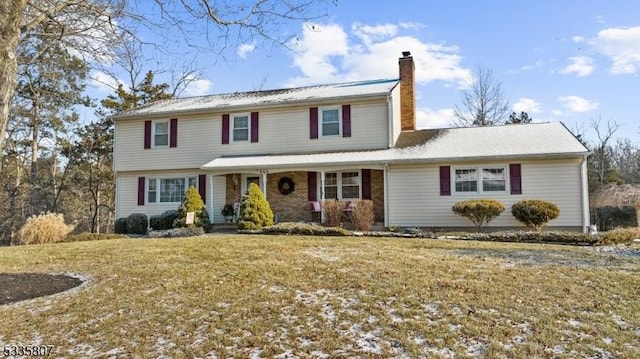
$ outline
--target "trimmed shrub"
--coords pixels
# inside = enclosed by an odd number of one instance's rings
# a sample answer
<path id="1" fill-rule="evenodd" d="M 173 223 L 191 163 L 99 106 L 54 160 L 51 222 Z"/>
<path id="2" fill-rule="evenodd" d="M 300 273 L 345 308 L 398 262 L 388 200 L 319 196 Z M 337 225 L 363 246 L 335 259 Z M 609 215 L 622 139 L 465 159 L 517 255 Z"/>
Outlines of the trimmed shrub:
<path id="1" fill-rule="evenodd" d="M 312 235 L 335 236 L 347 236 L 351 235 L 350 231 L 340 227 L 326 227 L 311 223 L 306 223 L 284 222 L 276 225 L 264 227 L 262 229 L 262 234 L 299 235 Z"/>
<path id="2" fill-rule="evenodd" d="M 126 234 L 128 233 L 127 228 L 127 219 L 128 218 L 124 217 L 123 218 L 119 218 L 115 220 L 114 227 L 114 232 L 117 234 Z"/>
<path id="3" fill-rule="evenodd" d="M 636 227 L 638 223 L 636 209 L 634 206 L 622 206 L 618 207 L 611 206 L 591 208 L 591 215 L 592 223 L 596 225 L 599 230 L 604 231 L 622 227 Z"/>
<path id="4" fill-rule="evenodd" d="M 259 230 L 266 226 L 270 226 L 274 224 L 274 215 L 267 200 L 264 197 L 258 185 L 254 183 L 251 183 L 247 192 L 242 198 L 240 209 L 240 217 L 238 223 L 238 229 L 243 230 Z"/>
<path id="5" fill-rule="evenodd" d="M 511 211 L 512 215 L 520 222 L 529 228 L 535 231 L 540 232 L 549 221 L 559 217 L 560 212 L 559 208 L 554 204 L 550 202 L 542 200 L 522 200 L 513 204 Z"/>
<path id="6" fill-rule="evenodd" d="M 164 230 L 154 231 L 150 231 L 147 236 L 150 238 L 171 238 L 190 237 L 204 235 L 205 233 L 203 227 L 190 226 L 192 227 L 187 227 L 175 228 Z"/>
<path id="7" fill-rule="evenodd" d="M 481 233 L 468 233 L 461 236 L 461 239 L 485 241 L 512 242 L 545 243 L 572 244 L 575 245 L 594 245 L 599 243 L 599 236 L 594 236 L 589 234 L 576 232 L 555 231 L 545 232 L 521 231 L 517 232 L 503 232 Z"/>
<path id="8" fill-rule="evenodd" d="M 63 241 L 68 234 L 73 230 L 73 226 L 69 226 L 65 224 L 63 215 L 54 213 L 42 213 L 42 214 L 29 217 L 26 222 L 18 232 L 18 243 L 25 244 L 37 244 L 54 243 Z"/>
<path id="9" fill-rule="evenodd" d="M 596 236 L 599 237 L 598 244 L 604 245 L 622 243 L 630 242 L 636 239 L 640 239 L 640 228 L 637 227 L 633 228 L 622 228 L 600 233 Z"/>
<path id="10" fill-rule="evenodd" d="M 201 197 L 199 193 L 194 186 L 190 186 L 185 195 L 176 213 L 176 218 L 173 222 L 173 228 L 186 227 L 202 227 L 206 231 L 210 230 L 211 224 L 209 218 L 209 216 Z M 194 222 L 191 224 L 186 224 L 186 218 L 188 212 L 194 212 Z M 170 217 L 169 213 L 166 217 Z"/>
<path id="11" fill-rule="evenodd" d="M 169 229 L 173 228 L 173 224 L 177 218 L 178 214 L 177 210 L 167 210 L 160 215 L 161 219 L 161 227 L 158 229 L 166 230 L 164 229 Z M 207 218 L 208 220 L 208 215 Z"/>
<path id="12" fill-rule="evenodd" d="M 322 203 L 322 205 L 324 212 L 324 220 L 323 225 L 330 227 L 339 227 L 341 223 L 342 216 L 343 216 L 346 203 L 338 201 L 326 201 Z"/>
<path id="13" fill-rule="evenodd" d="M 126 221 L 127 231 L 128 234 L 138 234 L 142 235 L 147 233 L 148 222 L 148 218 L 145 214 L 139 213 L 133 213 L 127 217 L 127 223 Z"/>
<path id="14" fill-rule="evenodd" d="M 162 220 L 160 215 L 153 215 L 149 217 L 149 227 L 154 230 L 161 230 Z"/>
<path id="15" fill-rule="evenodd" d="M 482 227 L 486 226 L 489 222 L 501 214 L 506 209 L 503 203 L 495 200 L 487 199 L 482 200 L 470 200 L 458 202 L 451 208 L 453 212 L 459 215 L 467 218 L 473 222 L 478 231 L 482 231 Z"/>
<path id="16" fill-rule="evenodd" d="M 372 228 L 375 221 L 375 218 L 373 206 L 373 201 L 369 200 L 358 200 L 354 202 L 354 209 L 351 214 L 350 213 L 354 226 L 354 230 L 364 231 L 368 231 Z"/>

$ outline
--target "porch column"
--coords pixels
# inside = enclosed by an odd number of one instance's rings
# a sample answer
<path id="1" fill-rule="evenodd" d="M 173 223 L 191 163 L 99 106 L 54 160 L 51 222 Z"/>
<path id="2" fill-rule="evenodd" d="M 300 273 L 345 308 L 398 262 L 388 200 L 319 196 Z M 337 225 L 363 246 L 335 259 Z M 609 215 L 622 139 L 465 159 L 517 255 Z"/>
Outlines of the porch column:
<path id="1" fill-rule="evenodd" d="M 324 211 L 325 191 L 325 172 L 324 170 L 320 172 L 320 197 L 321 211 L 320 216 L 321 214 L 321 219 L 320 223 L 324 223 Z"/>
<path id="2" fill-rule="evenodd" d="M 210 173 L 208 177 L 209 179 L 209 184 L 208 186 L 209 188 L 207 192 L 209 197 L 208 199 L 209 207 L 210 207 L 208 211 L 209 213 L 209 218 L 211 223 L 214 223 L 215 215 L 214 208 L 215 208 L 214 204 L 214 200 L 213 191 L 214 190 L 213 179 L 214 176 Z"/>
<path id="3" fill-rule="evenodd" d="M 389 192 L 388 185 L 388 175 L 389 167 L 388 163 L 384 163 L 383 176 L 383 185 L 384 201 L 383 205 L 384 211 L 384 225 L 387 229 L 389 226 L 389 197 L 388 190 Z"/>
<path id="4" fill-rule="evenodd" d="M 260 171 L 262 175 L 262 182 L 264 190 L 263 193 L 265 200 L 267 199 L 267 175 L 268 171 L 266 170 L 260 170 Z"/>

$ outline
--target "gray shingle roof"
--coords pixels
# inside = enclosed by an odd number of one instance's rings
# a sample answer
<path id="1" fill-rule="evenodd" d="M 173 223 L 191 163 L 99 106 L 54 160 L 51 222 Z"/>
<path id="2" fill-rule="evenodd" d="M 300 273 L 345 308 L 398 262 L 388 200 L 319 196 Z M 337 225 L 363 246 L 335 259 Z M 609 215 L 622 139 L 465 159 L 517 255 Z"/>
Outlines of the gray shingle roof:
<path id="1" fill-rule="evenodd" d="M 220 110 L 247 107 L 257 108 L 262 106 L 285 105 L 300 102 L 317 101 L 347 97 L 354 98 L 389 94 L 398 83 L 398 79 L 383 79 L 381 80 L 363 81 L 285 89 L 230 93 L 204 96 L 171 99 L 158 101 L 132 110 L 123 112 L 115 116 L 114 119 L 123 118 L 132 118 L 155 114 L 171 114 L 195 112 L 210 110 Z"/>
<path id="2" fill-rule="evenodd" d="M 367 151 L 353 151 L 322 153 L 269 155 L 233 157 L 219 157 L 203 165 L 202 169 L 219 171 L 248 169 L 309 168 L 325 166 L 358 166 L 370 164 L 399 163 L 449 162 L 467 160 L 518 158 L 522 159 L 530 158 L 577 157 L 586 156 L 589 152 L 562 123 L 553 123 L 542 123 L 481 127 L 421 130 L 402 133 L 397 141 L 398 146 L 390 149 Z"/>

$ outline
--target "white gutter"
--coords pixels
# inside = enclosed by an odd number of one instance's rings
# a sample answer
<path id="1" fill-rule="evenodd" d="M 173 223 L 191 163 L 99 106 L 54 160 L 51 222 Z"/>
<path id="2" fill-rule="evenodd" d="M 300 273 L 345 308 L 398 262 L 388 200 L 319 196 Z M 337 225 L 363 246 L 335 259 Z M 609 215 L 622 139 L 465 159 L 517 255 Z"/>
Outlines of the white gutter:
<path id="1" fill-rule="evenodd" d="M 393 105 L 392 96 L 390 92 L 388 96 L 387 94 L 388 109 L 387 113 L 388 131 L 388 147 L 391 148 L 394 146 L 394 138 L 393 117 Z"/>

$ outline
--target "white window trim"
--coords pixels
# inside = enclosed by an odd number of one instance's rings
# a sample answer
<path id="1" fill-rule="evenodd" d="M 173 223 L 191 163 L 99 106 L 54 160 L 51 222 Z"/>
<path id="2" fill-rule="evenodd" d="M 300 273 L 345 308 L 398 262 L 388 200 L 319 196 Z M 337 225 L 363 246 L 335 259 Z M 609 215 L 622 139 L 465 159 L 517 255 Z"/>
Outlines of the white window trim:
<path id="1" fill-rule="evenodd" d="M 188 190 L 188 182 L 189 178 L 195 178 L 195 188 L 199 191 L 199 186 L 198 175 L 187 175 L 183 176 L 173 176 L 155 177 L 151 177 L 147 178 L 147 183 L 145 183 L 145 203 L 152 205 L 161 205 L 170 204 L 181 203 L 182 199 L 177 202 L 160 202 L 161 194 L 161 180 L 176 179 L 183 179 L 185 182 L 185 191 Z M 150 180 L 155 180 L 156 184 L 156 201 L 154 202 L 149 201 L 149 188 L 148 184 Z"/>
<path id="2" fill-rule="evenodd" d="M 251 141 L 251 130 L 252 132 L 251 123 L 251 114 L 249 113 L 237 113 L 235 114 L 230 114 L 230 122 L 229 129 L 230 133 L 229 134 L 230 142 L 232 143 L 236 142 L 241 143 L 247 143 Z M 247 139 L 245 140 L 235 140 L 234 135 L 234 129 L 235 121 L 234 121 L 236 117 L 247 117 Z"/>
<path id="3" fill-rule="evenodd" d="M 357 200 L 362 199 L 362 173 L 359 169 L 357 170 L 353 170 L 331 171 L 325 171 L 325 178 L 327 173 L 336 173 L 337 179 L 337 190 L 338 200 Z M 347 173 L 350 172 L 358 172 L 358 198 L 344 198 L 342 194 L 342 187 L 343 189 L 342 180 L 342 173 Z M 321 186 L 320 181 L 318 181 L 319 184 L 318 189 L 318 193 L 327 188 L 326 184 L 324 189 Z M 334 198 L 327 198 L 325 195 L 325 200 L 334 200 Z"/>
<path id="4" fill-rule="evenodd" d="M 336 137 L 342 137 L 343 130 L 342 129 L 343 125 L 342 106 L 335 105 L 337 106 L 327 106 L 318 108 L 318 131 L 319 137 L 329 137 L 327 138 Z M 338 133 L 334 135 L 323 135 L 323 112 L 328 110 L 338 110 Z"/>
<path id="5" fill-rule="evenodd" d="M 155 148 L 168 148 L 170 144 L 171 138 L 171 130 L 170 121 L 168 120 L 153 120 L 152 123 L 151 135 L 152 147 Z M 155 134 L 156 136 L 156 124 L 160 124 L 158 123 L 166 123 L 167 127 L 167 144 L 165 145 L 156 145 Z"/>
<path id="6" fill-rule="evenodd" d="M 459 166 L 451 167 L 451 177 L 450 181 L 452 189 L 452 194 L 459 195 L 470 195 L 468 194 L 485 195 L 509 194 L 510 179 L 509 166 L 507 165 L 490 165 L 463 166 Z M 483 169 L 503 169 L 505 176 L 505 187 L 504 191 L 483 191 Z M 456 185 L 455 178 L 456 170 L 467 170 L 470 169 L 475 169 L 477 174 L 477 191 L 472 192 L 464 191 L 456 191 Z"/>

